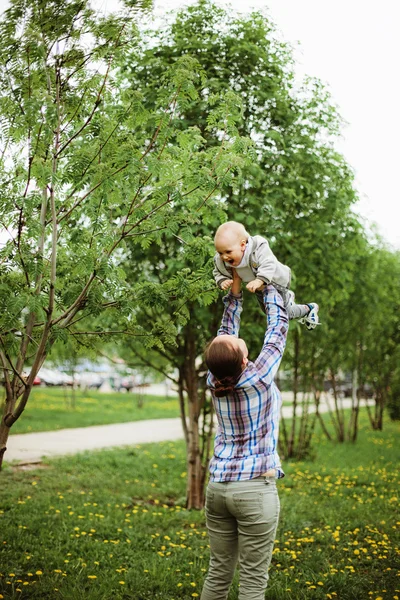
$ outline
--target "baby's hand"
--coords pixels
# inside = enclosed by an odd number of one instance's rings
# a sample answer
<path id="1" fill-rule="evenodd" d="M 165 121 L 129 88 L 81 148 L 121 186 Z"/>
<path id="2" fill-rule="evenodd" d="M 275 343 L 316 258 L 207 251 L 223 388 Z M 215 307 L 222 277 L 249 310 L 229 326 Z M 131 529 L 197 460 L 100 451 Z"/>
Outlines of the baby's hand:
<path id="1" fill-rule="evenodd" d="M 229 289 L 232 285 L 233 284 L 233 280 L 229 279 L 230 280 L 224 280 L 221 284 L 221 289 L 225 291 L 225 290 Z"/>
<path id="2" fill-rule="evenodd" d="M 249 291 L 253 293 L 264 285 L 264 282 L 261 280 L 256 278 L 256 279 L 250 282 L 246 285 L 246 287 Z"/>

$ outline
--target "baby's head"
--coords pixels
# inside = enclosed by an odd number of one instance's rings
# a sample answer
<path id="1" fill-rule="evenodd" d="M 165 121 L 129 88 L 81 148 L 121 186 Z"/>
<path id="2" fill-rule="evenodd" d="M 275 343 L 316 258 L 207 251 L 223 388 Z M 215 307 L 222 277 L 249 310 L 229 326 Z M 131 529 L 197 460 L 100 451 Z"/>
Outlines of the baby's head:
<path id="1" fill-rule="evenodd" d="M 239 265 L 243 257 L 248 239 L 249 235 L 243 225 L 234 221 L 228 221 L 219 227 L 216 232 L 214 240 L 215 248 L 224 262 L 226 262 L 235 267 Z"/>

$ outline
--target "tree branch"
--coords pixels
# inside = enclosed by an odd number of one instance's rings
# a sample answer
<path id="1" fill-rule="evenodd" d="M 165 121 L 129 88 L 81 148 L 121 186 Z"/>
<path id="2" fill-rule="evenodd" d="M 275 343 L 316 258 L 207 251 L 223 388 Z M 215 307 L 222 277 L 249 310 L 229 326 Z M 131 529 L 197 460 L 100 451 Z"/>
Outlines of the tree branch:
<path id="1" fill-rule="evenodd" d="M 68 217 L 85 199 L 99 187 L 108 179 L 115 176 L 126 168 L 130 164 L 126 162 L 126 164 L 119 168 L 117 170 L 103 178 L 101 181 L 94 186 L 81 198 L 67 211 L 58 219 L 58 225 L 63 220 Z M 65 200 L 65 202 L 72 197 L 76 190 L 76 188 Z M 58 214 L 62 211 L 60 210 Z"/>
<path id="2" fill-rule="evenodd" d="M 216 183 L 216 184 L 212 190 L 205 199 L 199 207 L 198 206 L 197 212 L 206 204 L 208 200 L 213 194 L 218 187 L 219 187 L 221 179 L 230 171 L 232 167 L 232 165 L 226 169 L 226 170 L 223 176 L 223 177 L 221 177 L 220 181 Z"/>
<path id="3" fill-rule="evenodd" d="M 106 72 L 101 86 L 98 93 L 92 110 L 90 114 L 82 126 L 78 130 L 76 133 L 71 136 L 57 152 L 56 158 L 58 158 L 62 153 L 72 142 L 87 126 L 91 121 L 101 101 L 101 97 L 107 81 L 111 67 L 113 56 L 111 54 L 108 64 Z M 126 26 L 125 23 L 120 31 L 114 46 L 115 49 Z"/>

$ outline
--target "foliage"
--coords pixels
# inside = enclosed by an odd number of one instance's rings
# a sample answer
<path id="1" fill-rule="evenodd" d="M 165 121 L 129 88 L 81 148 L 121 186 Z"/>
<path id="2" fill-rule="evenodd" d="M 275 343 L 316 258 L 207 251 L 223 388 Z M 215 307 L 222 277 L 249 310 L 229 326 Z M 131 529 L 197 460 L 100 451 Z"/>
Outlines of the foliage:
<path id="1" fill-rule="evenodd" d="M 293 325 L 299 342 L 296 349 L 291 332 L 283 366 L 296 374 L 294 386 L 314 389 L 317 377 L 322 383 L 333 353 L 325 344 L 326 328 L 334 325 L 335 307 L 350 296 L 356 268 L 355 258 L 362 253 L 366 243 L 362 228 L 351 209 L 357 198 L 353 185 L 353 173 L 342 156 L 334 149 L 334 141 L 341 128 L 341 118 L 321 81 L 307 78 L 299 88 L 295 86 L 294 67 L 290 49 L 277 38 L 272 22 L 261 13 L 238 16 L 207 1 L 201 1 L 177 14 L 169 28 L 149 34 L 148 43 L 134 50 L 126 76 L 136 90 L 153 82 L 145 102 L 151 107 L 155 101 L 161 74 L 183 56 L 195 55 L 207 75 L 207 83 L 197 99 L 189 102 L 182 114 L 181 127 L 198 126 L 208 147 L 214 148 L 216 141 L 210 134 L 210 119 L 206 101 L 232 90 L 240 97 L 243 117 L 237 125 L 240 134 L 253 138 L 257 160 L 244 167 L 240 183 L 234 189 L 229 181 L 223 183 L 220 195 L 208 204 L 210 210 L 201 223 L 194 222 L 156 247 L 152 246 L 145 254 L 143 266 L 149 278 L 149 295 L 143 298 L 140 321 L 152 325 L 162 309 L 162 320 L 179 322 L 177 339 L 158 349 L 176 370 L 189 365 L 188 340 L 194 331 L 195 354 L 200 357 L 207 339 L 217 330 L 222 305 L 211 303 L 218 298 L 211 276 L 212 237 L 217 226 L 228 218 L 243 222 L 250 233 L 266 235 L 279 259 L 291 266 L 298 303 L 315 301 L 320 304 L 323 327 L 311 334 Z M 253 357 L 258 353 L 265 323 L 254 299 L 245 295 L 242 331 Z M 127 267 L 133 280 L 138 276 L 138 251 L 131 247 L 131 260 Z M 197 360 L 198 389 L 204 385 L 205 366 Z M 291 455 L 295 446 L 293 434 L 288 435 L 285 453 Z M 223 145 L 230 137 L 225 127 L 222 134 Z M 138 352 L 137 340 L 132 340 L 133 353 Z M 183 314 L 191 318 L 186 326 Z"/>
<path id="2" fill-rule="evenodd" d="M 162 343 L 163 338 L 172 339 L 175 333 L 174 324 L 155 323 L 149 332 L 136 322 L 136 307 L 143 294 L 149 293 L 140 281 L 134 290 L 128 285 L 122 263 L 127 239 L 143 250 L 160 243 L 163 233 L 175 234 L 187 221 L 200 221 L 207 204 L 226 177 L 237 175 L 251 153 L 251 142 L 239 136 L 234 124 L 240 116 L 236 97 L 231 92 L 213 100 L 210 109 L 210 135 L 215 136 L 218 147 L 218 127 L 223 114 L 230 137 L 223 147 L 208 149 L 198 127 L 180 128 L 180 112 L 198 96 L 198 88 L 205 85 L 205 75 L 196 58 L 184 56 L 163 72 L 152 107 L 145 106 L 146 89 L 137 90 L 125 84 L 118 74 L 126 55 L 140 41 L 135 21 L 138 12 L 135 7 L 123 14 L 104 17 L 92 10 L 88 2 L 55 0 L 45 4 L 36 0 L 14 0 L 1 23 L 0 56 L 5 67 L 0 80 L 1 147 L 0 178 L 4 192 L 0 220 L 10 237 L 1 251 L 2 280 L 0 292 L 0 355 L 7 395 L 6 407 L 0 434 L 0 457 L 4 452 L 8 429 L 24 410 L 36 374 L 55 342 L 78 336 L 89 344 L 90 336 L 143 336 L 149 345 Z M 109 313 L 117 314 L 118 328 L 105 329 L 100 322 L 94 330 L 87 330 L 85 319 L 103 316 L 109 321 Z M 26 381 L 22 374 L 29 364 L 30 372 Z"/>

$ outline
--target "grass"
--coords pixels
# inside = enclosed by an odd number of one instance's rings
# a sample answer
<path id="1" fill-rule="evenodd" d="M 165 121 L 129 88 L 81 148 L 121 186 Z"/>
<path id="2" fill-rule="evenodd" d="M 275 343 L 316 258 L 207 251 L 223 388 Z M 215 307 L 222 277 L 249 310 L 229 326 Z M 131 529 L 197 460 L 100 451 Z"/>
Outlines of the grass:
<path id="1" fill-rule="evenodd" d="M 150 419 L 179 417 L 179 405 L 177 397 L 167 398 L 143 395 L 143 407 L 138 407 L 139 396 L 132 393 L 103 393 L 95 391 L 75 391 L 76 398 L 75 407 L 71 406 L 72 398 L 72 391 L 58 388 L 39 388 L 33 388 L 33 390 L 23 414 L 10 430 L 12 434 L 42 431 L 50 431 L 65 428 L 86 427 L 88 426 Z"/>
<path id="2" fill-rule="evenodd" d="M 183 506 L 186 480 L 184 443 L 172 442 L 88 453 L 46 462 L 41 469 L 22 471 L 7 467 L 0 475 L 0 597 L 9 599 L 128 600 L 188 600 L 199 598 L 208 563 L 208 543 L 203 512 L 187 511 Z M 315 440 L 316 460 L 307 462 L 285 464 L 286 478 L 279 483 L 281 515 L 271 568 L 267 600 L 386 600 L 400 598 L 400 579 L 395 575 L 399 560 L 398 536 L 400 523 L 398 510 L 399 450 L 396 441 L 400 425 L 387 422 L 383 432 L 370 431 L 364 413 L 358 444 L 335 445 L 322 438 Z M 237 600 L 237 580 L 229 595 L 229 600 Z"/>

